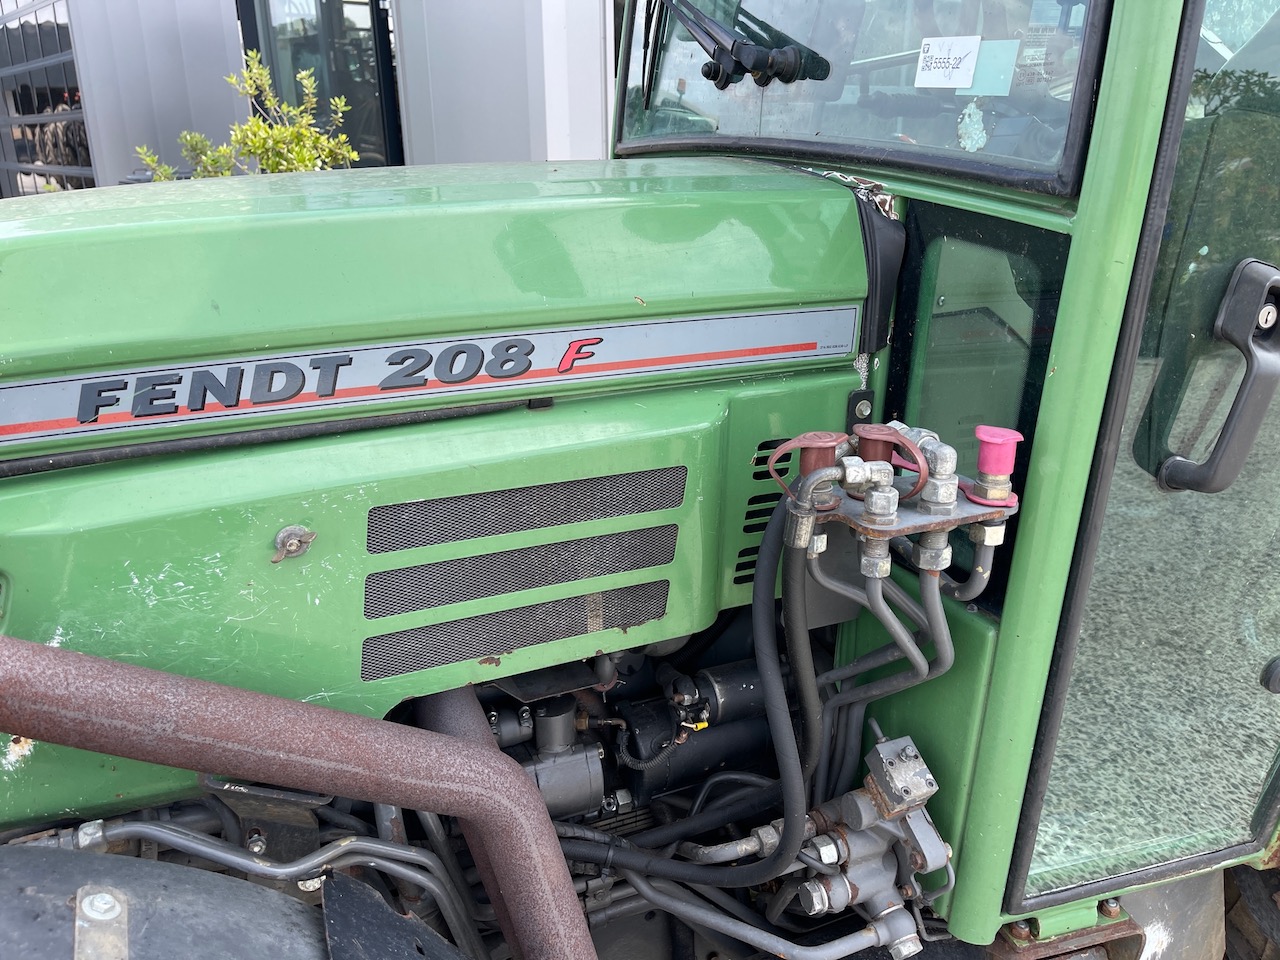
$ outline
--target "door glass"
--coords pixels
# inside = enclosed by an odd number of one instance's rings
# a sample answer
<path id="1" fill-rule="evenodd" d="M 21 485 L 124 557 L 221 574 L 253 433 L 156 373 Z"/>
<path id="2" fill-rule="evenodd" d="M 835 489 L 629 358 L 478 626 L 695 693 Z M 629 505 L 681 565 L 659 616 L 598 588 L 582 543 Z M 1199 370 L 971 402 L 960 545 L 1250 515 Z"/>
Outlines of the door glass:
<path id="1" fill-rule="evenodd" d="M 317 79 L 322 124 L 327 121 L 326 109 L 330 98 L 344 96 L 351 109 L 344 117 L 343 129 L 360 155 L 357 167 L 402 163 L 394 74 L 388 61 L 391 56 L 389 18 L 379 3 L 368 0 L 257 0 L 258 26 L 264 60 L 271 69 L 275 86 L 282 98 L 297 106 L 303 93 L 295 78 L 298 72 L 312 68 Z"/>
<path id="2" fill-rule="evenodd" d="M 1280 651 L 1280 404 L 1274 404 L 1242 473 L 1223 493 L 1162 492 L 1151 475 L 1172 452 L 1199 461 L 1212 449 L 1244 366 L 1238 352 L 1212 339 L 1214 316 L 1236 265 L 1250 257 L 1280 265 L 1280 59 L 1278 0 L 1209 0 L 1162 246 L 1093 569 L 1057 747 L 1040 820 L 1026 893 L 1032 896 L 1252 841 L 1260 828 L 1260 802 L 1274 770 L 1280 734 L 1280 699 L 1258 683 L 1263 666 Z"/>

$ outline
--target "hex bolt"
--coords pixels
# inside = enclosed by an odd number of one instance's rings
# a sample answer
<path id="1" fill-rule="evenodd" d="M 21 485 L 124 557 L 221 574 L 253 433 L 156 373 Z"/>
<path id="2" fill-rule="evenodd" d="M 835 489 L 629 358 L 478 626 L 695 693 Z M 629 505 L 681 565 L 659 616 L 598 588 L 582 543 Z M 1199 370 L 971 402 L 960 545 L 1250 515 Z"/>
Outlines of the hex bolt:
<path id="1" fill-rule="evenodd" d="M 819 916 L 827 912 L 829 908 L 829 898 L 826 889 L 819 880 L 814 879 L 803 882 L 797 893 L 797 901 L 804 912 L 811 917 Z"/>
<path id="2" fill-rule="evenodd" d="M 121 904 L 111 893 L 100 892 L 85 898 L 82 902 L 82 911 L 89 918 L 99 920 L 109 920 L 118 916 L 122 910 Z"/>
<path id="3" fill-rule="evenodd" d="M 889 953 L 893 960 L 905 960 L 920 953 L 924 949 L 918 935 L 911 934 L 889 945 Z"/>
<path id="4" fill-rule="evenodd" d="M 1108 919 L 1117 919 L 1121 913 L 1121 909 L 1118 899 L 1114 898 L 1108 898 L 1098 903 L 1098 912 L 1104 917 Z"/>
<path id="5" fill-rule="evenodd" d="M 840 853 L 838 842 L 826 835 L 818 835 L 809 842 L 810 851 L 817 860 L 826 865 L 835 865 L 839 860 Z"/>
<path id="6" fill-rule="evenodd" d="M 320 876 L 314 878 L 296 881 L 298 889 L 304 892 L 314 892 L 320 890 L 325 881 L 325 876 Z"/>
<path id="7" fill-rule="evenodd" d="M 1278 310 L 1275 304 L 1269 302 L 1264 304 L 1259 313 L 1257 319 L 1257 325 L 1260 329 L 1267 330 L 1272 328 L 1276 324 L 1278 317 Z"/>
<path id="8" fill-rule="evenodd" d="M 264 837 L 260 834 L 256 834 L 249 837 L 245 845 L 247 850 L 258 857 L 266 853 L 267 847 L 267 843 Z"/>
<path id="9" fill-rule="evenodd" d="M 1029 923 L 1025 920 L 1016 920 L 1008 925 L 1007 929 L 1010 935 L 1013 939 L 1027 941 L 1035 939 L 1034 934 Z"/>

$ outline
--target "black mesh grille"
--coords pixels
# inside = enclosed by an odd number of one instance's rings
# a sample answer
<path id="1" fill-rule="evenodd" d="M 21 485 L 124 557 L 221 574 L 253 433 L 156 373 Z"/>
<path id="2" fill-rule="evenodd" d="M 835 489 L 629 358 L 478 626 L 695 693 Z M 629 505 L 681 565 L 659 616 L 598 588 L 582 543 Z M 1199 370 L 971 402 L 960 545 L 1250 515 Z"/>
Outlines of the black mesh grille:
<path id="1" fill-rule="evenodd" d="M 630 628 L 665 616 L 670 582 L 663 580 L 548 602 L 366 638 L 362 647 L 361 676 L 364 681 L 375 680 L 444 665 L 488 657 L 498 658 L 516 649 L 615 628 Z"/>
<path id="2" fill-rule="evenodd" d="M 366 579 L 364 613 L 370 619 L 388 616 L 590 578 L 660 566 L 673 561 L 678 529 L 675 524 L 574 540 L 537 545 L 498 553 L 437 562 L 369 574 Z"/>
<path id="3" fill-rule="evenodd" d="M 368 514 L 367 550 L 374 554 L 442 544 L 480 537 L 544 528 L 557 525 L 633 515 L 678 507 L 683 503 L 688 469 L 679 466 L 631 473 L 373 507 Z"/>

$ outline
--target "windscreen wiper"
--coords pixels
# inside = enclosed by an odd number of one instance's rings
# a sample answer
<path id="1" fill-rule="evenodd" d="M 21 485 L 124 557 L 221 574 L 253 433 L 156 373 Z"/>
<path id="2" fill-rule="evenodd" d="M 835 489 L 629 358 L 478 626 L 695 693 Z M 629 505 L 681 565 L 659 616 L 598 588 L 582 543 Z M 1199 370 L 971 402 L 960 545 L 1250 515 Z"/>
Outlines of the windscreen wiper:
<path id="1" fill-rule="evenodd" d="M 733 29 L 703 13 L 688 0 L 656 0 L 650 7 L 650 22 L 655 7 L 661 6 L 660 14 L 670 11 L 689 32 L 711 59 L 702 66 L 702 75 L 722 90 L 749 74 L 759 86 L 767 86 L 774 78 L 788 84 L 802 79 L 825 80 L 830 74 L 830 63 L 814 51 L 746 11 L 739 8 Z M 660 41 L 662 30 L 645 37 L 648 42 Z M 655 63 L 658 52 L 648 51 Z M 664 18 L 660 15 L 657 19 L 659 26 Z"/>

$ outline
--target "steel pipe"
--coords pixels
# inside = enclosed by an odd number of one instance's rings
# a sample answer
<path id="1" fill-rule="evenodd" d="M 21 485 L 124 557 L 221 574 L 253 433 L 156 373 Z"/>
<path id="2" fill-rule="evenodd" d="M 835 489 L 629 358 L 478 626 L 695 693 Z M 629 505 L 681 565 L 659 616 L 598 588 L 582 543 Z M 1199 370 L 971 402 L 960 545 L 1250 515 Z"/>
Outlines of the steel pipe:
<path id="1" fill-rule="evenodd" d="M 226 776 L 463 817 L 473 825 L 489 852 L 501 850 L 501 895 L 514 922 L 516 945 L 527 960 L 596 960 L 595 950 L 554 830 L 535 784 L 516 762 L 499 753 L 442 734 L 0 636 L 0 729 L 17 735 L 103 753 Z"/>

